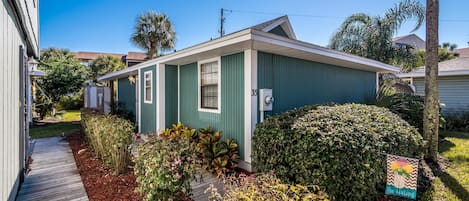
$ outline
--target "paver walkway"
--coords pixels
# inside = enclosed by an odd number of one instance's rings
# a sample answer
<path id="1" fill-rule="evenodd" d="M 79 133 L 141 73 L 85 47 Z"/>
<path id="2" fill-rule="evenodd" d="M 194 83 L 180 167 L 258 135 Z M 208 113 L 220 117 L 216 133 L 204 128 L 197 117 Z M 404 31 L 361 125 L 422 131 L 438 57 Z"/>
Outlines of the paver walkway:
<path id="1" fill-rule="evenodd" d="M 30 201 L 37 200 L 57 201 L 58 200 L 88 200 L 88 198 L 80 176 L 76 166 L 74 158 L 68 142 L 59 137 L 55 137 L 51 138 L 37 139 L 32 156 L 33 160 L 30 173 L 26 177 L 17 198 L 18 201 L 26 200 Z"/>

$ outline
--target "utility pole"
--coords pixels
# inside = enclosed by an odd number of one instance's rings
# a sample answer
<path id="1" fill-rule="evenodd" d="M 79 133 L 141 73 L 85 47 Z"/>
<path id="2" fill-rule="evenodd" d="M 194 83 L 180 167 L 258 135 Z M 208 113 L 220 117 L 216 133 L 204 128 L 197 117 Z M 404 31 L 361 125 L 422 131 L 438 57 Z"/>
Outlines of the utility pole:
<path id="1" fill-rule="evenodd" d="M 228 11 L 229 12 L 233 12 L 230 10 L 226 10 L 228 9 L 221 8 L 220 11 L 220 27 L 219 34 L 220 32 L 220 37 L 224 37 L 223 36 L 225 33 L 224 26 L 225 20 L 224 13 Z"/>

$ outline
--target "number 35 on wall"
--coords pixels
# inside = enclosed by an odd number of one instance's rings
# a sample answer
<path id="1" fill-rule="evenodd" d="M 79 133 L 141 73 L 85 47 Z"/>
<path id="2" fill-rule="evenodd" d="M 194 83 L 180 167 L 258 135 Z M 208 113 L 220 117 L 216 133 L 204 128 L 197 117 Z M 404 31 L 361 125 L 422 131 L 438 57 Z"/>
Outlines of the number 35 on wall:
<path id="1" fill-rule="evenodd" d="M 258 96 L 258 89 L 251 89 L 251 96 Z"/>

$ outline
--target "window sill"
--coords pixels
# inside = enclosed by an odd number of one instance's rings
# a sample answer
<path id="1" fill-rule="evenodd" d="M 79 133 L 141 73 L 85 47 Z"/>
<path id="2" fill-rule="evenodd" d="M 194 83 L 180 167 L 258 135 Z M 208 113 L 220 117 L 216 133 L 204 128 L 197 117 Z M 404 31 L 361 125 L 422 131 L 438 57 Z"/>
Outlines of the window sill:
<path id="1" fill-rule="evenodd" d="M 202 108 L 198 108 L 199 113 L 200 112 L 213 113 L 219 114 L 221 113 L 220 109 L 210 109 Z"/>

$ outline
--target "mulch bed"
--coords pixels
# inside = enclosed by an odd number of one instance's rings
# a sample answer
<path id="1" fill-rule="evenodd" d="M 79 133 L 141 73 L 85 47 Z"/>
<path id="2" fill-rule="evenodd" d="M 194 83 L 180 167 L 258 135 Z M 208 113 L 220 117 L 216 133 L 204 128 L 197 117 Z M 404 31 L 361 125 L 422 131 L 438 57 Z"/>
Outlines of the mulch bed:
<path id="1" fill-rule="evenodd" d="M 113 175 L 112 170 L 95 157 L 95 155 L 88 148 L 85 143 L 84 136 L 78 132 L 69 136 L 68 139 L 82 180 L 88 196 L 89 200 L 143 200 L 134 190 L 137 185 L 133 172 L 130 169 L 126 174 L 120 175 Z"/>

